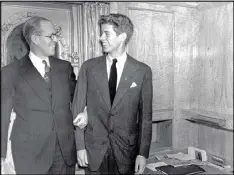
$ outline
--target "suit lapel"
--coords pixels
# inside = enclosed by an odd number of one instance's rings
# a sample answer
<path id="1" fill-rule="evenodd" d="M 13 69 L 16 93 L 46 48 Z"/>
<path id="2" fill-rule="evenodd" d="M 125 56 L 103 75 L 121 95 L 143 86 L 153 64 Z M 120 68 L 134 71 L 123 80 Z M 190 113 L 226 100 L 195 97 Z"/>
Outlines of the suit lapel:
<path id="1" fill-rule="evenodd" d="M 47 94 L 44 90 L 47 85 L 44 79 L 42 78 L 40 74 L 37 70 L 33 65 L 30 59 L 27 54 L 21 61 L 20 67 L 20 71 L 22 76 L 30 86 L 37 95 L 44 101 L 48 103 L 50 102 L 49 98 Z"/>
<path id="2" fill-rule="evenodd" d="M 93 67 L 92 72 L 93 75 L 95 79 L 98 86 L 100 92 L 101 92 L 103 99 L 105 102 L 109 110 L 111 108 L 109 92 L 108 80 L 107 73 L 106 62 L 106 58 L 107 57 L 103 56 L 98 64 Z"/>
<path id="3" fill-rule="evenodd" d="M 135 78 L 134 76 L 134 72 L 138 69 L 137 64 L 134 63 L 134 59 L 132 58 L 128 55 L 124 67 L 121 77 L 116 93 L 112 106 L 112 109 L 116 106 L 121 99 L 125 93 L 130 87 L 132 82 L 133 82 Z"/>

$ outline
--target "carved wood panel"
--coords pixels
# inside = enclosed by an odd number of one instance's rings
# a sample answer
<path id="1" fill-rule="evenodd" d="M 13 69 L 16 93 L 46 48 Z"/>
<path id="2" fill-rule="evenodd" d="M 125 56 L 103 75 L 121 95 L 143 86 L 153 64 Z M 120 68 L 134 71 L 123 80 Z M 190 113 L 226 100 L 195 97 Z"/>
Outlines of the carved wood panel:
<path id="1" fill-rule="evenodd" d="M 129 44 L 128 49 L 129 54 L 138 60 L 143 62 L 150 66 L 152 70 L 153 76 L 153 110 L 155 111 L 158 109 L 169 109 L 173 107 L 173 73 L 172 40 L 173 33 L 172 30 L 172 13 L 167 13 L 155 11 L 147 10 L 133 9 L 129 8 L 128 12 L 130 18 L 133 22 L 135 26 L 135 32 L 132 39 Z"/>
<path id="2" fill-rule="evenodd" d="M 222 6 L 218 8 L 214 8 L 202 11 L 201 14 L 201 21 L 199 41 L 199 58 L 197 61 L 199 64 L 200 74 L 199 72 L 200 80 L 199 85 L 200 87 L 198 91 L 200 98 L 198 104 L 198 108 L 201 109 L 226 114 L 233 114 L 233 5 L 232 3 Z"/>

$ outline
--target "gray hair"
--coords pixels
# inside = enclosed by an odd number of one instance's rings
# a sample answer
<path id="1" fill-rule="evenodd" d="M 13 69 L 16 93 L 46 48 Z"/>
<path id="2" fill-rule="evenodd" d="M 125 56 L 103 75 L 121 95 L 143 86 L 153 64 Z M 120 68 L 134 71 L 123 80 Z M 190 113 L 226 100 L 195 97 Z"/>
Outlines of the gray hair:
<path id="1" fill-rule="evenodd" d="M 31 41 L 31 36 L 34 34 L 39 34 L 40 36 L 41 32 L 41 28 L 40 23 L 42 21 L 51 21 L 43 17 L 35 16 L 31 18 L 27 20 L 23 26 L 23 35 L 28 44 L 30 45 Z"/>

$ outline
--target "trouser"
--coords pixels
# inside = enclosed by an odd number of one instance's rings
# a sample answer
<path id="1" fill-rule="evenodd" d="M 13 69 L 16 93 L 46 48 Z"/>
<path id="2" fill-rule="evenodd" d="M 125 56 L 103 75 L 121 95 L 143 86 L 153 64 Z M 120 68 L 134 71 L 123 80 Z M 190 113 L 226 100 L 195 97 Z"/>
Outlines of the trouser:
<path id="1" fill-rule="evenodd" d="M 56 140 L 55 152 L 54 154 L 52 166 L 50 168 L 47 174 L 72 174 L 74 175 L 75 173 L 75 165 L 70 166 L 66 164 L 66 163 L 62 155 L 61 149 L 59 145 L 58 138 Z"/>
<path id="2" fill-rule="evenodd" d="M 85 174 L 98 174 L 102 175 L 106 174 L 111 175 L 124 175 L 120 173 L 117 166 L 113 152 L 111 148 L 108 148 L 108 149 L 99 168 L 97 171 L 91 171 L 87 168 L 85 168 Z M 134 167 L 132 167 L 132 168 L 128 173 L 127 171 L 126 175 L 134 175 Z"/>

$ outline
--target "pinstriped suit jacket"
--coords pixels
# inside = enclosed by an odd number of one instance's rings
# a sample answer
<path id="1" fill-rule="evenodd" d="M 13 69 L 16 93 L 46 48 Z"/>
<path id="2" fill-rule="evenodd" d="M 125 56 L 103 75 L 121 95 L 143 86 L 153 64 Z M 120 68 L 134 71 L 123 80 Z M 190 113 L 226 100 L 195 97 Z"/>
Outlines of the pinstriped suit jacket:
<path id="1" fill-rule="evenodd" d="M 5 158 L 7 147 L 7 137 L 11 111 L 13 107 L 16 114 L 16 118 L 13 125 L 11 135 L 12 151 L 16 172 L 25 174 L 28 173 L 32 174 L 33 173 L 40 174 L 48 170 L 52 163 L 55 146 L 56 137 L 58 137 L 62 153 L 65 160 L 69 165 L 75 164 L 76 160 L 76 155 L 74 131 L 72 120 L 73 120 L 70 108 L 70 103 L 73 97 L 76 82 L 72 67 L 69 62 L 52 57 L 49 57 L 51 67 L 52 97 L 50 97 L 50 94 L 47 89 L 47 84 L 36 69 L 27 55 L 23 58 L 2 68 L 1 73 L 2 74 L 1 87 L 2 96 L 1 101 L 1 135 L 1 156 Z M 55 122 L 55 130 L 53 130 L 54 120 Z"/>
<path id="2" fill-rule="evenodd" d="M 152 73 L 150 67 L 145 64 L 138 61 L 127 55 L 127 58 L 116 94 L 112 107 L 110 102 L 106 64 L 106 56 L 91 59 L 83 63 L 80 70 L 72 106 L 73 117 L 76 117 L 84 108 L 87 104 L 88 120 L 88 124 L 85 130 L 75 129 L 77 150 L 86 148 L 88 157 L 89 168 L 94 171 L 98 170 L 108 147 L 111 146 L 113 150 L 119 171 L 125 174 L 134 163 L 137 155 L 148 157 L 152 134 Z M 131 87 L 132 83 L 136 85 Z"/>

